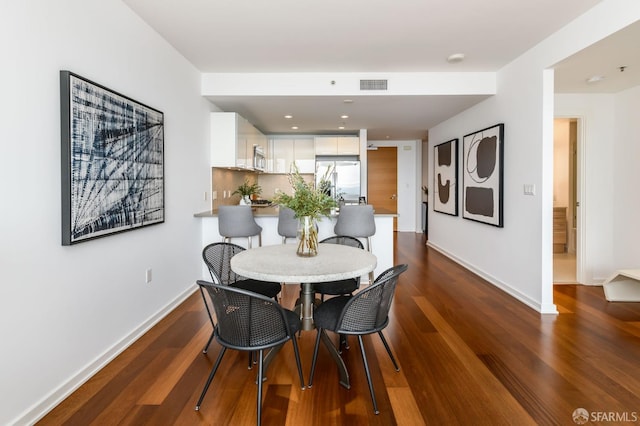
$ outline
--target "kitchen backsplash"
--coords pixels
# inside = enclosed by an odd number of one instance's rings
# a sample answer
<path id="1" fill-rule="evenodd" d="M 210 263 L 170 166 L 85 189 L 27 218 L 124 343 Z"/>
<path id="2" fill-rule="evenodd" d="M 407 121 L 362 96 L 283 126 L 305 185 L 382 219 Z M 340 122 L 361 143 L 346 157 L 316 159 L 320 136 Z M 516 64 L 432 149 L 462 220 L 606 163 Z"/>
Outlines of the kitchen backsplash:
<path id="1" fill-rule="evenodd" d="M 231 205 L 238 204 L 241 196 L 237 195 L 230 196 L 244 181 L 245 177 L 252 182 L 257 181 L 262 188 L 262 192 L 259 197 L 263 199 L 271 199 L 278 190 L 289 194 L 293 193 L 289 182 L 289 178 L 287 174 L 257 174 L 253 172 L 249 172 L 234 170 L 230 170 L 223 168 L 212 168 L 212 191 L 216 192 L 217 198 L 212 203 L 212 209 L 216 209 L 221 205 Z M 308 181 L 313 181 L 313 174 L 304 175 Z"/>

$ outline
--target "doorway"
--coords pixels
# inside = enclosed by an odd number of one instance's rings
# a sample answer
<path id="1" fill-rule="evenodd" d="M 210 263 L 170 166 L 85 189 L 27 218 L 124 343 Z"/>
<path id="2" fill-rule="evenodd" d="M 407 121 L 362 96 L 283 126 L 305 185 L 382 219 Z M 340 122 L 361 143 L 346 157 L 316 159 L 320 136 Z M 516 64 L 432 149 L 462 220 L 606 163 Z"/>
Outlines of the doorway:
<path id="1" fill-rule="evenodd" d="M 373 205 L 374 209 L 382 210 L 393 213 L 397 213 L 397 147 L 379 147 L 367 151 L 367 170 L 368 203 Z M 393 217 L 393 230 L 397 232 L 397 218 Z"/>
<path id="2" fill-rule="evenodd" d="M 579 120 L 575 118 L 555 118 L 554 123 L 554 183 L 553 206 L 553 284 L 570 284 L 577 283 L 577 247 L 578 231 L 577 208 L 579 204 L 578 199 L 578 175 L 577 171 L 578 165 L 578 130 Z"/>

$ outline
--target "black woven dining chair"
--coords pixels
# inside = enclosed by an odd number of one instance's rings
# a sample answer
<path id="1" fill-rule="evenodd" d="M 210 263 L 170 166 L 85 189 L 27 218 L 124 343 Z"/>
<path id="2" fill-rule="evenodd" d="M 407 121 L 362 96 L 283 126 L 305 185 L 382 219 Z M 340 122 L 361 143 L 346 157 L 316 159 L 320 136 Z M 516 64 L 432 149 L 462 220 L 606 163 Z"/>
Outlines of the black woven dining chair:
<path id="1" fill-rule="evenodd" d="M 217 324 L 214 330 L 215 339 L 222 346 L 221 350 L 211 371 L 196 405 L 195 410 L 199 411 L 204 398 L 227 349 L 233 349 L 243 351 L 258 352 L 258 367 L 257 424 L 261 425 L 264 350 L 292 341 L 301 388 L 305 388 L 297 342 L 294 335 L 302 326 L 298 315 L 292 311 L 283 308 L 274 300 L 262 295 L 246 290 L 200 280 L 196 282 L 200 289 L 207 292 L 211 300 L 217 320 Z"/>
<path id="2" fill-rule="evenodd" d="M 247 290 L 272 298 L 276 299 L 282 288 L 279 283 L 256 280 L 243 277 L 237 274 L 231 269 L 230 262 L 231 258 L 240 252 L 246 250 L 242 247 L 233 243 L 221 242 L 217 242 L 208 245 L 203 249 L 202 256 L 204 261 L 207 266 L 214 283 L 221 285 L 226 285 Z M 212 325 L 215 329 L 215 325 L 209 304 L 205 295 L 204 291 L 200 288 L 201 293 L 205 306 L 208 315 Z M 203 353 L 206 353 L 214 335 L 213 330 L 208 341 L 203 349 Z"/>
<path id="3" fill-rule="evenodd" d="M 343 335 L 357 335 L 375 414 L 379 413 L 364 346 L 362 336 L 375 333 L 379 335 L 396 370 L 399 371 L 399 367 L 382 332 L 389 322 L 388 315 L 399 276 L 409 267 L 405 264 L 392 267 L 380 274 L 373 284 L 351 296 L 340 296 L 329 299 L 318 306 L 314 313 L 314 320 L 317 332 L 309 381 L 309 388 L 312 384 L 321 336 L 327 330 Z"/>
<path id="4" fill-rule="evenodd" d="M 359 288 L 360 282 L 360 277 L 352 278 L 335 281 L 318 283 L 313 283 L 313 290 L 321 295 L 321 301 L 324 301 L 325 295 L 349 295 Z M 338 244 L 345 245 L 357 248 L 364 249 L 364 247 L 361 241 L 354 237 L 348 236 L 333 236 L 324 239 L 319 243 L 332 244 Z"/>

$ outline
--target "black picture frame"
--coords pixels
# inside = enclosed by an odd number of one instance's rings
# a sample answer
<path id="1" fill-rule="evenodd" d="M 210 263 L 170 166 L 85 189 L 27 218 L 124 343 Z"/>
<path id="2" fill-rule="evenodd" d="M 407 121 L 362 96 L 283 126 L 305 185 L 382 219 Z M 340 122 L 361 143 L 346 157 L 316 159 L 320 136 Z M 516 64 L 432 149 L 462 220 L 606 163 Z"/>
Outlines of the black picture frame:
<path id="1" fill-rule="evenodd" d="M 164 114 L 160 111 L 143 104 L 69 71 L 61 70 L 60 75 L 61 105 L 61 153 L 62 245 L 71 245 L 89 240 L 164 222 Z"/>
<path id="2" fill-rule="evenodd" d="M 466 219 L 484 223 L 498 227 L 504 227 L 503 211 L 504 197 L 503 193 L 504 157 L 504 124 L 500 123 L 466 135 L 463 139 L 463 211 L 462 216 Z"/>
<path id="3" fill-rule="evenodd" d="M 434 146 L 434 164 L 433 203 L 434 211 L 454 216 L 458 216 L 458 149 L 459 141 L 457 138 L 439 144 Z"/>

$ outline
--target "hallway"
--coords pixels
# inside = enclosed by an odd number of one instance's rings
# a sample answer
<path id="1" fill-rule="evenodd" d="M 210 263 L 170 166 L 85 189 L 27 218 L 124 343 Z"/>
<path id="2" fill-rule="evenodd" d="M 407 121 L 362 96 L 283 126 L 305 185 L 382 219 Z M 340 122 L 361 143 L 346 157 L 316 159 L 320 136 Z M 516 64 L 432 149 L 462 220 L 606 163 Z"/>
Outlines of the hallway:
<path id="1" fill-rule="evenodd" d="M 553 253 L 553 280 L 554 284 L 576 284 L 576 257 L 575 253 Z"/>

